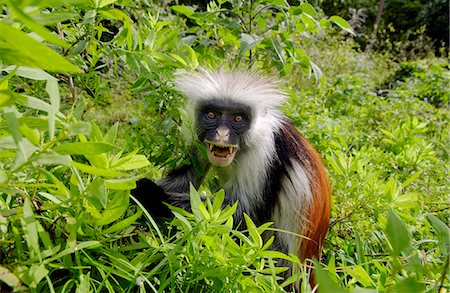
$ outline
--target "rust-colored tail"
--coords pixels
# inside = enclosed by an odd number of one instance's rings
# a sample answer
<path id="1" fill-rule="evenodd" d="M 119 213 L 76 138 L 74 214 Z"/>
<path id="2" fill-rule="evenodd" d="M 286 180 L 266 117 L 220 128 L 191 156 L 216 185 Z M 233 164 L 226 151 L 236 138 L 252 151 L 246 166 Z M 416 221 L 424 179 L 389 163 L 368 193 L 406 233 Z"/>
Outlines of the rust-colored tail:
<path id="1" fill-rule="evenodd" d="M 323 164 L 320 156 L 310 143 L 305 140 L 304 143 L 311 158 L 311 166 L 314 172 L 314 176 L 312 179 L 311 189 L 313 197 L 308 213 L 308 223 L 303 233 L 306 238 L 302 240 L 299 250 L 299 256 L 302 261 L 306 259 L 319 259 L 320 254 L 329 226 L 331 207 L 331 187 L 328 178 L 327 172 Z M 315 284 L 315 282 L 312 272 L 309 280 L 312 288 Z"/>

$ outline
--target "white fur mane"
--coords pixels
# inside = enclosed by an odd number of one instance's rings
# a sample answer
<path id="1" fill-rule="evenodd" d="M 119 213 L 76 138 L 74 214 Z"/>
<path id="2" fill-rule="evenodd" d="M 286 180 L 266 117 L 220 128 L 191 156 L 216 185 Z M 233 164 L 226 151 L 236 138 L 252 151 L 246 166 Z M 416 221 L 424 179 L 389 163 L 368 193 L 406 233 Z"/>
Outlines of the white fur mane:
<path id="1" fill-rule="evenodd" d="M 222 99 L 227 101 L 245 104 L 249 106 L 253 109 L 257 109 L 265 111 L 278 108 L 283 103 L 287 100 L 287 96 L 282 90 L 278 89 L 278 82 L 274 79 L 266 77 L 259 73 L 253 73 L 249 71 L 231 71 L 221 70 L 213 71 L 205 69 L 200 69 L 199 71 L 193 72 L 178 72 L 175 81 L 176 88 L 186 96 L 195 105 L 203 101 L 207 101 L 211 99 Z"/>

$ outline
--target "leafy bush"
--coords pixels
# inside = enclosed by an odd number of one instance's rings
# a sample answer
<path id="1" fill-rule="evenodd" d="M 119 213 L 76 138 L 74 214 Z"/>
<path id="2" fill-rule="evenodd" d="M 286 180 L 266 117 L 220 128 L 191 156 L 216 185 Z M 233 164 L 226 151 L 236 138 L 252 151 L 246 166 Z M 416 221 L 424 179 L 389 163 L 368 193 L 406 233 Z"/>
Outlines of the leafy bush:
<path id="1" fill-rule="evenodd" d="M 450 99 L 448 93 L 448 85 L 450 82 L 450 76 L 448 72 L 449 64 L 446 60 L 433 58 L 426 62 L 407 62 L 401 63 L 399 67 L 392 75 L 388 77 L 384 83 L 384 85 L 391 89 L 394 89 L 405 98 L 414 97 L 439 107 L 448 106 Z"/>
<path id="2" fill-rule="evenodd" d="M 356 51 L 354 41 L 325 35 L 320 29 L 332 23 L 350 30 L 339 17 L 321 18 L 309 4 L 290 6 L 278 1 L 257 1 L 240 7 L 234 1 L 211 3 L 205 12 L 186 6 L 165 7 L 145 2 L 113 1 L 76 1 L 72 5 L 53 0 L 33 3 L 7 1 L 1 4 L 0 43 L 0 290 L 61 291 L 245 291 L 288 291 L 291 284 L 301 280 L 301 291 L 309 292 L 307 263 L 299 265 L 299 273 L 284 281 L 276 274 L 284 269 L 275 266 L 277 259 L 284 258 L 299 264 L 297 257 L 267 250 L 273 238 L 263 242 L 261 235 L 270 225 L 256 226 L 247 218 L 248 232 L 231 230 L 233 207 L 220 208 L 224 192 L 199 191 L 214 199 L 201 202 L 195 189 L 190 194 L 195 208 L 191 214 L 174 208 L 175 218 L 170 224 L 159 226 L 128 193 L 140 177 L 158 178 L 164 170 L 159 166 L 177 166 L 190 148 L 180 139 L 183 100 L 172 88 L 171 79 L 175 69 L 217 65 L 224 60 L 248 64 L 284 75 L 292 98 L 285 112 L 322 153 L 333 183 L 334 195 L 332 223 L 321 262 L 315 262 L 317 279 L 322 292 L 364 288 L 369 291 L 401 291 L 416 292 L 448 289 L 448 193 L 448 145 L 449 129 L 447 61 L 432 58 L 419 62 L 394 64 L 388 55 L 369 55 Z M 316 80 L 308 79 L 308 73 L 316 75 Z"/>

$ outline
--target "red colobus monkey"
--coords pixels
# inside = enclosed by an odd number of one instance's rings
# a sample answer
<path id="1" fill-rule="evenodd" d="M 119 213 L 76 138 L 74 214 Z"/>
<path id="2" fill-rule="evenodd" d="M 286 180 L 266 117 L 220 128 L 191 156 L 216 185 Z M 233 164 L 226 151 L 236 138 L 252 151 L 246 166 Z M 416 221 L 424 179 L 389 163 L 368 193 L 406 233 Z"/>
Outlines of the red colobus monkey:
<path id="1" fill-rule="evenodd" d="M 258 225 L 272 221 L 275 228 L 300 234 L 306 237 L 300 238 L 291 233 L 275 232 L 275 240 L 271 248 L 286 253 L 295 253 L 302 259 L 318 257 L 329 225 L 331 198 L 331 190 L 325 169 L 318 154 L 311 145 L 293 126 L 279 108 L 288 97 L 278 88 L 277 81 L 258 74 L 242 71 L 202 71 L 179 74 L 175 81 L 176 88 L 188 98 L 188 110 L 195 125 L 197 139 L 206 147 L 208 162 L 202 162 L 206 169 L 215 168 L 226 195 L 225 203 L 231 205 L 238 201 L 238 207 L 234 217 L 234 223 L 241 229 L 244 224 L 243 216 L 245 212 Z M 133 193 L 154 217 L 171 217 L 171 213 L 164 203 L 190 210 L 189 186 L 191 182 L 197 189 L 204 178 L 191 163 L 171 171 L 166 178 L 156 183 L 147 179 L 140 180 Z M 202 160 L 197 153 L 197 159 Z"/>

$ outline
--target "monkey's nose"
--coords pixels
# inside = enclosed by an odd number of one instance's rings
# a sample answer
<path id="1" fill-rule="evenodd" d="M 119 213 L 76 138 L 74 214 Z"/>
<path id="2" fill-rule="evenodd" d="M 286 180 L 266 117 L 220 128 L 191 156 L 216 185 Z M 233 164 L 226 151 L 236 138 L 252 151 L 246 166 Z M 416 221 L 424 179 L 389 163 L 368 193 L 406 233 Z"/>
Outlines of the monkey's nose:
<path id="1" fill-rule="evenodd" d="M 223 141 L 225 142 L 229 140 L 230 130 L 230 129 L 224 126 L 219 126 L 216 130 L 216 139 L 219 141 Z"/>

